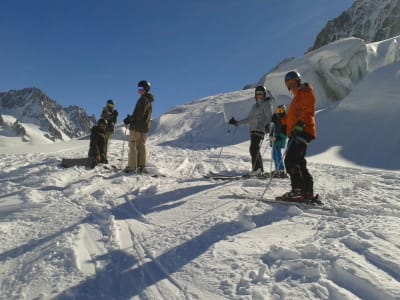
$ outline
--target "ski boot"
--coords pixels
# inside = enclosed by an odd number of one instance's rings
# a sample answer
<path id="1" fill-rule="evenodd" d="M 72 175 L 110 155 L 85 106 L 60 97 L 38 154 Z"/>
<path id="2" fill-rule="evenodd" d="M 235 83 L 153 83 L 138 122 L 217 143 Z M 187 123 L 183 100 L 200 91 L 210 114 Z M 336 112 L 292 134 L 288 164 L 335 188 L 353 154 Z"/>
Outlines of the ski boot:
<path id="1" fill-rule="evenodd" d="M 281 196 L 277 196 L 275 199 L 280 201 L 297 202 L 305 202 L 305 196 L 304 192 L 300 189 L 294 189 L 289 192 L 286 193 Z"/>

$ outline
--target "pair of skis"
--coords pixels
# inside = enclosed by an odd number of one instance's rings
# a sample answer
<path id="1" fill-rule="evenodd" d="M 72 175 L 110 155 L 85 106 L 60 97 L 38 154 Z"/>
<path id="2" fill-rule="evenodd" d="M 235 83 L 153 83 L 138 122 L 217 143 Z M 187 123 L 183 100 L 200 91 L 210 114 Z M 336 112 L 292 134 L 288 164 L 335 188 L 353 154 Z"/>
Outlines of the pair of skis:
<path id="1" fill-rule="evenodd" d="M 325 206 L 323 202 L 319 198 L 319 194 L 315 195 L 313 199 L 308 201 L 304 201 L 301 197 L 297 198 L 291 198 L 289 199 L 282 196 L 278 196 L 274 199 L 256 198 L 252 195 L 248 194 L 239 195 L 234 193 L 233 198 L 251 199 L 270 204 L 274 204 L 295 205 L 300 207 L 309 208 L 317 208 L 325 210 L 332 210 L 332 208 Z M 271 179 L 269 172 L 261 175 L 237 174 L 220 174 L 211 172 L 203 177 L 212 179 L 221 180 L 237 180 L 253 178 L 262 179 Z M 282 178 L 281 176 L 276 178 Z"/>
<path id="2" fill-rule="evenodd" d="M 275 199 L 261 198 L 257 198 L 249 194 L 234 194 L 233 193 L 232 198 L 239 199 L 245 199 L 254 200 L 265 203 L 269 204 L 290 205 L 294 205 L 300 208 L 314 208 L 323 210 L 328 211 L 335 211 L 336 209 L 332 207 L 328 206 L 327 206 L 320 200 L 318 195 L 314 196 L 314 199 L 311 201 L 304 202 L 306 201 L 284 199 L 281 197 L 276 197 Z"/>

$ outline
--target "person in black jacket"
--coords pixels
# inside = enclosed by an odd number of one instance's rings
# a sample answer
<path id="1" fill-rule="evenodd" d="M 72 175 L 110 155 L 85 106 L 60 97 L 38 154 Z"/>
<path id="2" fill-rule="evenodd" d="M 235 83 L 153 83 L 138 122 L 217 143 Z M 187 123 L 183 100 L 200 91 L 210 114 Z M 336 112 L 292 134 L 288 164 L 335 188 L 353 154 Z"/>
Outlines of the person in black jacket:
<path id="1" fill-rule="evenodd" d="M 147 139 L 147 134 L 150 128 L 151 123 L 152 105 L 155 97 L 150 93 L 149 93 L 151 85 L 148 81 L 143 80 L 138 83 L 138 93 L 140 97 L 137 102 L 132 115 L 128 115 L 123 121 L 125 125 L 129 125 L 130 130 L 129 145 L 130 150 L 128 157 L 128 164 L 124 171 L 128 173 L 132 172 L 135 173 L 141 173 L 145 170 L 147 153 L 145 144 Z"/>
<path id="2" fill-rule="evenodd" d="M 108 99 L 110 100 L 107 100 L 106 105 L 103 109 L 101 114 L 101 118 L 106 120 L 107 122 L 107 128 L 105 133 L 106 145 L 106 156 L 108 150 L 109 142 L 114 132 L 114 128 L 117 121 L 118 113 L 114 106 L 115 106 L 114 102 L 112 99 Z"/>
<path id="3" fill-rule="evenodd" d="M 105 134 L 107 126 L 107 122 L 104 118 L 100 118 L 97 123 L 97 125 L 93 126 L 91 130 L 90 140 L 90 144 L 89 148 L 88 155 L 90 161 L 90 165 L 89 167 L 93 168 L 99 163 L 103 163 L 107 164 L 108 162 L 106 156 L 106 148 L 107 150 Z"/>

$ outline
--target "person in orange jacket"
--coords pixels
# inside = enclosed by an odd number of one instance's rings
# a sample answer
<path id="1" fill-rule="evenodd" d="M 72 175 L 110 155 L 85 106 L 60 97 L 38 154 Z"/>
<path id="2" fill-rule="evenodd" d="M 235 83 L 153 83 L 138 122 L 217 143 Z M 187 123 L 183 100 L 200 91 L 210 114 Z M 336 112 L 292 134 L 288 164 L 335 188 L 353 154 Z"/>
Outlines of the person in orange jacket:
<path id="1" fill-rule="evenodd" d="M 285 160 L 285 166 L 287 171 L 290 176 L 291 186 L 292 190 L 277 198 L 281 200 L 292 201 L 312 202 L 317 201 L 313 189 L 313 178 L 307 168 L 305 157 L 308 144 L 310 141 L 316 138 L 315 109 L 316 102 L 314 92 L 312 86 L 308 83 L 303 83 L 299 73 L 295 71 L 290 71 L 284 76 L 285 84 L 288 89 L 294 96 L 291 102 L 286 117 L 282 120 L 286 127 L 286 133 L 289 138 Z"/>

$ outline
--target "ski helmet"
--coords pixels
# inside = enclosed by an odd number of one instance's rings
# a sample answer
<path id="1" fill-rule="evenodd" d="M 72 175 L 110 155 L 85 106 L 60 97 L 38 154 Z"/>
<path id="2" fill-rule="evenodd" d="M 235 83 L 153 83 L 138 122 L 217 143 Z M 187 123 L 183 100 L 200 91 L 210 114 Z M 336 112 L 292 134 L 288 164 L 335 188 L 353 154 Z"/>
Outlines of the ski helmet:
<path id="1" fill-rule="evenodd" d="M 284 105 L 281 105 L 277 106 L 276 112 L 278 115 L 282 115 L 286 114 L 286 106 Z"/>
<path id="2" fill-rule="evenodd" d="M 140 87 L 144 88 L 147 93 L 150 90 L 151 86 L 150 82 L 149 82 L 145 80 L 141 80 L 140 82 L 139 80 L 138 87 Z"/>
<path id="3" fill-rule="evenodd" d="M 260 85 L 261 86 L 257 86 L 255 89 L 255 94 L 257 94 L 257 92 L 262 92 L 265 96 L 266 94 L 266 89 L 265 87 Z"/>
<path id="4" fill-rule="evenodd" d="M 97 121 L 97 125 L 107 125 L 107 120 L 103 118 L 101 118 Z"/>
<path id="5" fill-rule="evenodd" d="M 284 78 L 285 82 L 287 82 L 287 81 L 292 79 L 296 79 L 300 80 L 301 78 L 300 79 L 300 74 L 298 72 L 294 71 L 291 71 L 287 73 Z"/>
<path id="6" fill-rule="evenodd" d="M 112 99 L 108 99 L 110 100 L 107 100 L 106 104 L 107 102 L 107 105 L 114 105 L 114 103 Z"/>

